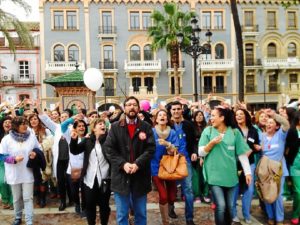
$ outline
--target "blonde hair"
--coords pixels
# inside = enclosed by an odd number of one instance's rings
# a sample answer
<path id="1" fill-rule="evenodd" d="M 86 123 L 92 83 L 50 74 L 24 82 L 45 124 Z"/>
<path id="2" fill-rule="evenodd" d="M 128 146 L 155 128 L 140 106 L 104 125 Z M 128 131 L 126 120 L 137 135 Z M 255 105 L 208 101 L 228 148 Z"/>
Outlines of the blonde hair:
<path id="1" fill-rule="evenodd" d="M 97 124 L 104 123 L 105 125 L 105 120 L 101 118 L 97 118 L 95 119 L 91 122 L 90 127 L 91 134 L 94 134 L 94 128 L 95 128 Z"/>

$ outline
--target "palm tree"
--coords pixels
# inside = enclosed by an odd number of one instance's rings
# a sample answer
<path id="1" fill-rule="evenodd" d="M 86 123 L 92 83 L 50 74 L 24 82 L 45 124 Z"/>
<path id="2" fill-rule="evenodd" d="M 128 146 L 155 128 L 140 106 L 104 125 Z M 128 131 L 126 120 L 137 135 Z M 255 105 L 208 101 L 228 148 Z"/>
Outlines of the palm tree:
<path id="1" fill-rule="evenodd" d="M 179 95 L 178 75 L 179 57 L 179 53 L 180 47 L 177 38 L 177 33 L 183 33 L 185 37 L 187 37 L 189 37 L 192 31 L 192 27 L 190 26 L 190 22 L 191 18 L 195 16 L 195 12 L 182 12 L 179 8 L 177 4 L 173 3 L 167 3 L 163 5 L 164 9 L 164 13 L 154 10 L 150 17 L 153 19 L 153 26 L 148 29 L 148 34 L 151 39 L 152 37 L 152 49 L 155 50 L 166 48 L 170 52 L 171 56 L 171 64 L 174 68 L 174 77 L 175 95 Z M 185 44 L 189 43 L 189 39 L 185 38 L 184 43 Z"/>
<path id="2" fill-rule="evenodd" d="M 15 55 L 16 47 L 16 46 L 12 37 L 11 36 L 10 31 L 12 30 L 16 32 L 19 38 L 20 42 L 21 45 L 25 47 L 32 48 L 33 46 L 33 39 L 26 25 L 22 22 L 17 19 L 15 15 L 12 14 L 5 11 L 2 6 L 2 8 L 0 8 L 0 33 L 1 31 L 6 39 L 7 39 L 9 46 L 10 51 L 14 53 Z M 20 7 L 25 10 L 26 13 L 30 13 L 31 9 L 30 5 L 23 0 L 0 0 L 0 4 L 1 2 L 3 7 L 6 1 L 7 2 L 12 2 L 16 7 Z"/>
<path id="3" fill-rule="evenodd" d="M 235 30 L 236 36 L 236 40 L 238 51 L 238 67 L 239 87 L 239 93 L 238 97 L 240 102 L 244 101 L 244 55 L 243 44 L 242 31 L 240 22 L 239 17 L 237 6 L 237 1 L 235 0 L 231 0 L 230 4 L 231 6 L 231 13 L 232 13 Z"/>

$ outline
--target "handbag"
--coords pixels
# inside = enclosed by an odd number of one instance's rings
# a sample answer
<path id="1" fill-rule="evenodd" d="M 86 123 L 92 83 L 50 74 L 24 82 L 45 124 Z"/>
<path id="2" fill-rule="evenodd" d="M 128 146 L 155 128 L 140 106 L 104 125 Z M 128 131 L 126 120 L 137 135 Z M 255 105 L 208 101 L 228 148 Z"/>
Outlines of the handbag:
<path id="1" fill-rule="evenodd" d="M 261 200 L 270 204 L 271 204 L 276 201 L 280 193 L 281 180 L 282 174 L 282 165 L 281 161 L 277 161 L 270 159 L 266 156 L 263 156 L 258 163 L 255 173 L 256 173 L 257 179 L 255 183 L 257 190 L 259 196 Z"/>
<path id="2" fill-rule="evenodd" d="M 178 153 L 178 150 L 174 150 L 174 155 L 164 155 L 160 161 L 158 176 L 160 179 L 167 180 L 179 180 L 183 179 L 188 176 L 188 173 L 187 162 L 184 155 Z"/>
<path id="3" fill-rule="evenodd" d="M 71 166 L 71 178 L 73 182 L 77 181 L 81 178 L 81 174 L 82 168 L 72 168 Z"/>

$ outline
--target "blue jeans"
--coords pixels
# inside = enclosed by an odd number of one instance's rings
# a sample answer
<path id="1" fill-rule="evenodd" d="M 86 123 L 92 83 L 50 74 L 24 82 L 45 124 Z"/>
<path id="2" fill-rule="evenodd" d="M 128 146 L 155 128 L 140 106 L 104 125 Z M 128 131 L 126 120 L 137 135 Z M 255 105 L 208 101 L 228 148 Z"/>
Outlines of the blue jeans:
<path id="1" fill-rule="evenodd" d="M 242 210 L 243 216 L 245 220 L 250 220 L 250 214 L 251 204 L 253 196 L 254 190 L 254 185 L 255 181 L 254 177 L 256 165 L 255 164 L 251 164 L 251 169 L 252 179 L 251 183 L 248 187 L 243 194 L 242 199 Z M 235 190 L 233 203 L 232 216 L 233 218 L 237 216 L 237 211 L 236 207 L 237 203 L 237 200 L 239 196 L 239 184 L 236 185 Z"/>
<path id="2" fill-rule="evenodd" d="M 13 201 L 15 217 L 16 219 L 20 219 L 22 218 L 22 214 L 23 208 L 24 206 L 25 212 L 25 220 L 27 225 L 32 225 L 33 223 L 33 183 L 23 183 L 19 184 L 11 185 L 12 192 L 13 196 Z"/>
<path id="3" fill-rule="evenodd" d="M 235 186 L 233 187 L 226 187 L 211 185 L 210 187 L 212 192 L 213 198 L 216 205 L 215 214 L 215 224 L 218 225 L 226 225 L 231 224 L 231 219 L 232 219 L 231 215 L 233 204 L 233 199 L 235 190 Z"/>
<path id="4" fill-rule="evenodd" d="M 190 162 L 187 162 L 188 172 L 188 177 L 187 177 L 181 181 L 181 189 L 182 187 L 183 194 L 185 197 L 185 216 L 187 221 L 192 220 L 193 220 L 194 197 L 192 189 L 192 177 L 193 173 L 192 170 L 192 166 Z"/>
<path id="5" fill-rule="evenodd" d="M 147 211 L 146 207 L 147 203 L 147 195 L 145 195 L 138 197 L 134 197 L 134 196 L 130 194 L 126 195 L 122 195 L 118 193 L 114 192 L 114 197 L 116 206 L 116 210 L 117 224 L 120 225 L 128 225 L 128 216 L 131 206 L 134 212 L 135 224 L 138 225 L 146 225 L 147 223 Z"/>

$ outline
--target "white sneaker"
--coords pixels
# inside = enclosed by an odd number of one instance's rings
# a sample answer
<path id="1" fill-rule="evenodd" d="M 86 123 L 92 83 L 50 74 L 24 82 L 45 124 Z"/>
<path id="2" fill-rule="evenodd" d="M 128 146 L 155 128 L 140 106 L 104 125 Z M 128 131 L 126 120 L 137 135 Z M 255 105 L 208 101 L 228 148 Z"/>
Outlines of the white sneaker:
<path id="1" fill-rule="evenodd" d="M 240 220 L 237 216 L 233 218 L 232 221 L 238 223 L 240 223 Z"/>
<path id="2" fill-rule="evenodd" d="M 248 224 L 252 224 L 252 221 L 249 219 L 245 219 L 245 223 Z"/>

